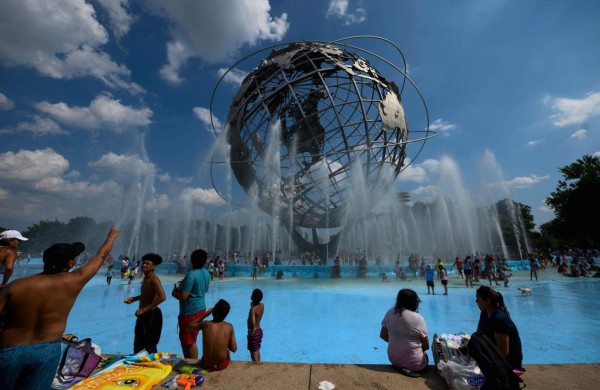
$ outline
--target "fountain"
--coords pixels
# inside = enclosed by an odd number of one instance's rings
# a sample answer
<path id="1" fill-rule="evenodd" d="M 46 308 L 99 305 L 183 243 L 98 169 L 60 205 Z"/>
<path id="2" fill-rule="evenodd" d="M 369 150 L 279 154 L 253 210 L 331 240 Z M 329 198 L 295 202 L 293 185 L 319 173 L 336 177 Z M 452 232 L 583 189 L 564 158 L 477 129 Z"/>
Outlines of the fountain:
<path id="1" fill-rule="evenodd" d="M 273 217 L 271 246 L 274 252 L 279 243 L 280 224 L 286 229 L 294 244 L 300 251 L 315 252 L 326 258 L 336 251 L 345 231 L 360 221 L 385 196 L 404 167 L 409 147 L 416 144 L 418 148 L 414 157 L 421 151 L 426 140 L 434 135 L 429 129 L 427 110 L 421 95 L 406 74 L 406 66 L 401 52 L 392 42 L 376 37 L 352 37 L 330 42 L 299 42 L 275 46 L 258 51 L 254 55 L 273 49 L 268 57 L 259 61 L 257 66 L 247 75 L 232 102 L 227 120 L 226 135 L 227 147 L 216 147 L 215 151 L 227 149 L 229 164 L 240 186 L 254 198 L 253 203 Z M 397 49 L 403 63 L 402 69 L 380 56 L 353 45 L 351 41 L 366 38 L 381 40 Z M 416 125 L 409 129 L 403 105 L 409 98 L 409 85 L 422 104 L 421 119 L 416 114 L 412 119 Z M 400 79 L 399 85 L 383 73 L 382 68 L 391 69 Z M 225 73 L 221 80 L 236 66 L 248 59 L 251 55 L 236 64 Z"/>
<path id="2" fill-rule="evenodd" d="M 133 255 L 150 249 L 164 255 L 166 259 L 181 257 L 199 246 L 231 260 L 234 252 L 240 261 L 250 263 L 253 258 L 268 253 L 271 259 L 300 259 L 304 252 L 319 256 L 324 263 L 336 256 L 390 264 L 399 259 L 403 264 L 410 256 L 452 258 L 469 254 L 490 253 L 511 259 L 524 258 L 530 249 L 521 211 L 513 201 L 495 202 L 510 197 L 502 172 L 492 153 L 487 150 L 483 157 L 481 183 L 475 191 L 469 191 L 463 183 L 460 170 L 452 157 L 442 156 L 439 160 L 438 197 L 431 201 L 419 201 L 404 193 L 396 179 L 408 165 L 413 163 L 430 137 L 428 112 L 421 94 L 408 77 L 402 53 L 393 43 L 379 37 L 351 37 L 332 42 L 303 42 L 269 47 L 247 56 L 231 67 L 259 64 L 247 76 L 231 102 L 226 129 L 218 133 L 209 157 L 213 186 L 227 203 L 227 211 L 218 217 L 203 209 L 196 210 L 191 193 L 183 191 L 170 219 L 158 219 L 156 202 L 148 207 L 147 198 L 154 198 L 154 174 L 138 175 L 137 182 L 124 191 L 123 205 L 128 206 L 120 221 L 131 221 L 123 254 Z M 400 53 L 402 66 L 398 67 L 381 56 L 357 47 L 353 40 L 374 39 L 390 45 Z M 225 73 L 215 88 L 211 102 L 217 99 Z M 510 238 L 505 233 L 508 215 L 511 227 Z M 271 48 L 273 52 L 264 59 L 262 54 Z M 516 244 L 508 249 L 506 240 Z"/>

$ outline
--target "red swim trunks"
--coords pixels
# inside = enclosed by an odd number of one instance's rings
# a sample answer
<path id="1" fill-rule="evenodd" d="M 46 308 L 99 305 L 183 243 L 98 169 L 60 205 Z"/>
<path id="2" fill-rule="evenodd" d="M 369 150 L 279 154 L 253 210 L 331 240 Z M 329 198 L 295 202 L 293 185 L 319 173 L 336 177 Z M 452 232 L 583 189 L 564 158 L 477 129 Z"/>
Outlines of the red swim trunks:
<path id="1" fill-rule="evenodd" d="M 230 357 L 230 353 L 228 349 L 227 353 L 227 357 L 225 361 L 218 365 L 216 365 L 212 368 L 208 368 L 208 370 L 209 372 L 225 370 L 223 369 L 227 368 L 231 360 Z M 200 367 L 205 367 L 205 366 L 202 362 L 202 358 L 200 362 Z"/>
<path id="2" fill-rule="evenodd" d="M 191 331 L 187 329 L 188 325 L 195 320 L 201 318 L 205 313 L 207 309 L 202 309 L 202 310 L 192 315 L 186 316 L 178 316 L 179 334 L 179 338 L 184 345 L 190 345 L 196 343 L 199 330 Z"/>
<path id="3" fill-rule="evenodd" d="M 255 352 L 259 350 L 260 350 L 263 336 L 263 333 L 261 328 L 259 328 L 254 331 L 252 335 L 248 335 L 247 337 L 248 345 L 248 350 L 251 352 Z"/>

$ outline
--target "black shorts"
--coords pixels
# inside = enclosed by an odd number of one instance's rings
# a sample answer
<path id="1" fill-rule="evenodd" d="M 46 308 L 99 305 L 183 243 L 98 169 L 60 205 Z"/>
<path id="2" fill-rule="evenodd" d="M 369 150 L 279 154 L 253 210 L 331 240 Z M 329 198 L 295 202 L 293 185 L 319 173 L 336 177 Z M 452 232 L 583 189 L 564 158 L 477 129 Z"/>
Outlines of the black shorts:
<path id="1" fill-rule="evenodd" d="M 465 269 L 464 272 L 465 275 L 472 275 L 472 270 L 469 270 Z"/>
<path id="2" fill-rule="evenodd" d="M 427 281 L 426 283 L 428 287 L 434 287 L 434 281 Z"/>
<path id="3" fill-rule="evenodd" d="M 443 280 L 442 279 L 441 284 L 445 286 L 446 284 L 447 286 L 448 282 L 447 280 Z"/>

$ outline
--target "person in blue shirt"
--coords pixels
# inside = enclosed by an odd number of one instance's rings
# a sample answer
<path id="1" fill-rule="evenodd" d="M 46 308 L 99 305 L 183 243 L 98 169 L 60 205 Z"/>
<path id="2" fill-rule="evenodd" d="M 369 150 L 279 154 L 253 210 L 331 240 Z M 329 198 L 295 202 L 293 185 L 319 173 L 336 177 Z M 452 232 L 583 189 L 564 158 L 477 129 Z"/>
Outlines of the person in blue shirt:
<path id="1" fill-rule="evenodd" d="M 189 330 L 188 325 L 194 321 L 205 316 L 206 310 L 205 295 L 208 291 L 211 278 L 209 273 L 204 267 L 207 260 L 207 252 L 201 249 L 193 251 L 190 257 L 192 265 L 192 270 L 188 272 L 182 281 L 174 286 L 172 296 L 178 300 L 180 305 L 180 310 L 178 319 L 179 331 L 179 337 L 183 353 L 185 358 L 198 358 L 198 348 L 196 343 L 199 330 Z"/>
<path id="2" fill-rule="evenodd" d="M 425 271 L 425 276 L 427 287 L 428 294 L 430 294 L 430 289 L 434 296 L 435 295 L 434 284 L 434 280 L 435 274 L 433 269 L 432 268 L 431 264 L 428 264 Z"/>

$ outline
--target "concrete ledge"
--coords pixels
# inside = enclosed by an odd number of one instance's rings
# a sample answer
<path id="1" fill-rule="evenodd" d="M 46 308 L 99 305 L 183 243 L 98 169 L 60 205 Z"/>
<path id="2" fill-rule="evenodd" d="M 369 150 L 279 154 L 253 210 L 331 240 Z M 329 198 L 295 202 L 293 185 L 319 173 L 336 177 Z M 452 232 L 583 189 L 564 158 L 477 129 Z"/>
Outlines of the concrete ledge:
<path id="1" fill-rule="evenodd" d="M 437 375 L 434 366 L 430 366 L 427 372 L 419 378 L 410 378 L 402 375 L 388 365 L 357 365 L 278 363 L 256 363 L 241 361 L 232 361 L 225 371 L 207 373 L 203 388 L 218 390 L 262 390 L 267 389 L 296 390 L 317 390 L 321 381 L 328 381 L 334 384 L 336 390 L 355 389 L 415 389 L 446 390 L 447 386 Z M 523 378 L 528 390 L 545 389 L 554 389 L 585 390 L 595 388 L 600 377 L 600 364 L 561 365 L 528 365 Z M 165 389 L 157 384 L 153 389 Z"/>

